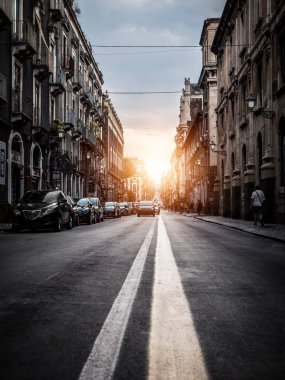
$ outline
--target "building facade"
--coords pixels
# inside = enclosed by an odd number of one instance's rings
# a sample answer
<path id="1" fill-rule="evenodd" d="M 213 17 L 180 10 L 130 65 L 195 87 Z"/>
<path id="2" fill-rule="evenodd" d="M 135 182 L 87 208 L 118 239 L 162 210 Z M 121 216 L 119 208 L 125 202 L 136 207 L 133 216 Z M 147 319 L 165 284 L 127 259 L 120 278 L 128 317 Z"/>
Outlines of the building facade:
<path id="1" fill-rule="evenodd" d="M 86 38 L 78 21 L 78 7 L 70 0 L 40 0 L 36 1 L 12 0 L 0 0 L 0 36 L 1 50 L 0 73 L 0 146 L 1 156 L 0 179 L 0 221 L 8 220 L 12 207 L 27 190 L 60 188 L 67 194 L 77 197 L 91 195 L 100 197 L 104 196 L 106 158 L 104 152 L 103 131 L 106 113 L 103 109 L 103 76 L 93 56 L 92 47 Z"/>
<path id="2" fill-rule="evenodd" d="M 265 220 L 271 221 L 285 222 L 284 188 L 285 182 L 284 105 L 285 95 L 283 90 L 285 81 L 284 68 L 285 34 L 285 2 L 275 0 L 259 1 L 249 1 L 243 0 L 235 2 L 227 1 L 212 45 L 212 51 L 217 55 L 218 81 L 217 129 L 217 143 L 218 149 L 226 153 L 220 160 L 217 167 L 219 184 L 216 189 L 219 206 L 219 213 L 225 216 L 247 219 L 251 217 L 249 206 L 251 193 L 255 184 L 259 185 L 265 193 L 266 201 Z"/>
<path id="3" fill-rule="evenodd" d="M 123 200 L 124 187 L 123 176 L 123 163 L 124 143 L 123 126 L 111 101 L 109 96 L 105 96 L 104 105 L 104 111 L 106 112 L 105 125 L 103 129 L 103 139 L 105 143 L 105 157 L 106 157 L 104 173 L 105 173 L 105 193 L 104 200 L 109 201 L 116 201 Z"/>

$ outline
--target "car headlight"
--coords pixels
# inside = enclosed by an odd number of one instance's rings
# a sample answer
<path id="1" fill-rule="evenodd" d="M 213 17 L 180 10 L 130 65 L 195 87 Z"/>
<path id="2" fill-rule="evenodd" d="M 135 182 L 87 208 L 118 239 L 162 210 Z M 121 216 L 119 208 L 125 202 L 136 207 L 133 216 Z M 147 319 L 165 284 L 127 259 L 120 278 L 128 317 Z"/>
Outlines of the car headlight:
<path id="1" fill-rule="evenodd" d="M 46 215 L 52 213 L 56 210 L 58 205 L 55 203 L 56 204 L 52 204 L 47 207 L 43 208 L 41 212 L 42 215 Z"/>
<path id="2" fill-rule="evenodd" d="M 16 216 L 21 215 L 21 211 L 16 209 L 14 211 L 14 215 L 18 215 Z"/>

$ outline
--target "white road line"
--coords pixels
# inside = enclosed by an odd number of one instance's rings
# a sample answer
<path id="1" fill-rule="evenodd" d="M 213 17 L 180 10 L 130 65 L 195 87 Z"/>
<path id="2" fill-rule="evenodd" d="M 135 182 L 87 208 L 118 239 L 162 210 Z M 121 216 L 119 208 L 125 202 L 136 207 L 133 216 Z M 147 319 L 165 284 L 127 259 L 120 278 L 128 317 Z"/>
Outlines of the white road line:
<path id="1" fill-rule="evenodd" d="M 93 348 L 84 366 L 80 375 L 79 380 L 103 380 L 112 379 L 113 373 L 115 369 L 122 341 L 124 335 L 135 297 L 140 281 L 145 261 L 154 232 L 155 221 L 153 222 L 142 245 L 123 285 L 111 309 L 99 334 L 95 341 Z"/>
<path id="2" fill-rule="evenodd" d="M 158 236 L 155 266 L 155 275 L 151 316 L 151 327 L 148 356 L 149 360 L 148 377 L 149 380 L 198 380 L 208 379 L 208 376 L 192 317 L 189 305 L 183 290 L 178 270 L 173 254 L 168 236 L 163 222 L 161 217 L 159 217 L 158 226 Z"/>

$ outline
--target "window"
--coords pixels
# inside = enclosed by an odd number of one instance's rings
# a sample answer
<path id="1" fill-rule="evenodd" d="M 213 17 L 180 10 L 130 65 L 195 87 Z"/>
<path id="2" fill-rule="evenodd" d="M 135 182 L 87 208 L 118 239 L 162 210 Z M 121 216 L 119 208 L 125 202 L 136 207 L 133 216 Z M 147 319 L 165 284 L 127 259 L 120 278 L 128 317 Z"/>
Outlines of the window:
<path id="1" fill-rule="evenodd" d="M 244 144 L 242 148 L 242 172 L 244 173 L 246 170 L 247 157 L 246 156 L 246 145 Z"/>
<path id="2" fill-rule="evenodd" d="M 263 154 L 262 149 L 262 136 L 260 132 L 257 137 L 257 148 L 256 152 L 257 156 L 257 168 L 256 166 L 257 172 L 257 176 L 258 182 L 260 182 L 261 176 L 262 157 Z"/>
<path id="3" fill-rule="evenodd" d="M 50 110 L 51 120 L 54 120 L 55 118 L 55 102 L 54 98 L 51 98 L 50 103 Z"/>
<path id="4" fill-rule="evenodd" d="M 231 158 L 231 172 L 232 174 L 235 169 L 235 157 L 233 152 L 232 151 Z"/>
<path id="5" fill-rule="evenodd" d="M 280 54 L 279 52 L 280 60 L 280 64 L 281 72 L 282 84 L 285 83 L 285 31 L 283 31 L 281 35 L 279 37 L 279 44 Z"/>
<path id="6" fill-rule="evenodd" d="M 280 121 L 279 130 L 279 142 L 280 160 L 280 186 L 285 186 L 285 120 L 284 118 Z"/>
<path id="7" fill-rule="evenodd" d="M 34 118 L 34 124 L 38 126 L 39 124 L 40 126 L 40 85 L 36 80 L 35 84 L 35 88 L 34 103 L 34 114 L 33 112 Z"/>

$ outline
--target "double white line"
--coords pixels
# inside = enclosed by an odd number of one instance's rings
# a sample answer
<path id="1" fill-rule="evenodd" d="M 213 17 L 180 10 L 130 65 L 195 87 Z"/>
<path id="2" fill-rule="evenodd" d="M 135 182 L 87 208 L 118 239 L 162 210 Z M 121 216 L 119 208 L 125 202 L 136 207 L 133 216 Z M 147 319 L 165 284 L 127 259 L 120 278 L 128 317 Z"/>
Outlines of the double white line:
<path id="1" fill-rule="evenodd" d="M 155 271 L 152 305 L 150 338 L 149 343 L 149 358 L 148 379 L 204 380 L 208 378 L 188 303 L 184 293 L 168 236 L 162 218 L 158 216 L 158 235 L 156 252 Z M 139 284 L 149 248 L 154 232 L 155 223 L 152 224 L 125 281 L 95 342 L 92 350 L 82 370 L 79 380 L 111 380 L 116 366 L 122 342 Z"/>

